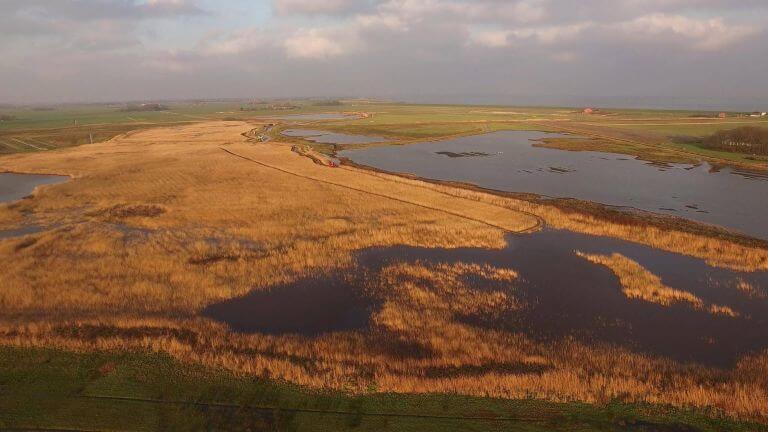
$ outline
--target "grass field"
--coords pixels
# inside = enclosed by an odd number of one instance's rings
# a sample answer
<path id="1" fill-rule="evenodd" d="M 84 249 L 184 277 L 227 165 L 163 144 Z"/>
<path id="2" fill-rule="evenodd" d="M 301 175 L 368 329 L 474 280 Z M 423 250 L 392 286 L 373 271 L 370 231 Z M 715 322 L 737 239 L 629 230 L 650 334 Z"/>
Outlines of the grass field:
<path id="1" fill-rule="evenodd" d="M 534 400 L 510 400 L 464 397 L 453 395 L 405 395 L 387 394 L 353 395 L 328 391 L 320 392 L 296 387 L 289 384 L 247 377 L 178 362 L 164 355 L 144 353 L 121 353 L 77 354 L 44 349 L 0 348 L 0 428 L 37 430 L 138 431 L 172 430 L 177 431 L 213 430 L 250 431 L 260 430 L 343 431 L 395 430 L 402 431 L 492 430 L 557 431 L 669 430 L 674 431 L 758 431 L 767 429 L 759 424 L 735 422 L 711 417 L 708 413 L 642 405 L 610 403 L 599 406 L 583 404 L 558 404 Z"/>
<path id="2" fill-rule="evenodd" d="M 606 110 L 590 115 L 582 114 L 579 108 L 560 108 L 440 105 L 416 105 L 352 101 L 326 105 L 308 101 L 290 101 L 290 110 L 276 109 L 269 104 L 253 105 L 243 101 L 170 103 L 165 111 L 123 112 L 120 105 L 63 106 L 43 111 L 27 108 L 5 109 L 1 113 L 13 117 L 13 121 L 0 122 L 0 154 L 54 149 L 59 147 L 89 143 L 101 141 L 126 132 L 154 126 L 206 120 L 244 120 L 287 115 L 335 112 L 366 113 L 365 118 L 327 122 L 323 122 L 324 128 L 332 131 L 383 136 L 398 144 L 491 132 L 498 130 L 534 129 L 548 131 L 574 131 L 595 137 L 589 141 L 569 144 L 569 150 L 599 150 L 625 153 L 656 162 L 696 162 L 701 160 L 756 169 L 768 169 L 768 160 L 747 155 L 707 150 L 696 146 L 676 143 L 676 137 L 701 137 L 720 130 L 746 126 L 768 126 L 768 119 L 747 117 L 734 113 L 723 119 L 716 118 L 715 114 L 692 111 L 632 110 Z M 320 151 L 333 152 L 333 147 L 326 145 L 315 145 Z M 278 136 L 281 128 L 275 128 L 272 136 Z"/>

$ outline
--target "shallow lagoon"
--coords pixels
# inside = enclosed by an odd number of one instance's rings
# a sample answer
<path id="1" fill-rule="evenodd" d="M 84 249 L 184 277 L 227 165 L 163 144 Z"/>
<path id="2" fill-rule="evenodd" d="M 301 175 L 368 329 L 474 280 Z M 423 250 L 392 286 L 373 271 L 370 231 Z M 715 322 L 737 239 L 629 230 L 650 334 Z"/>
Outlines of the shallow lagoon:
<path id="1" fill-rule="evenodd" d="M 0 203 L 17 200 L 22 198 L 32 193 L 37 186 L 55 184 L 68 180 L 66 176 L 27 174 L 5 173 L 0 173 Z"/>
<path id="2" fill-rule="evenodd" d="M 656 354 L 681 361 L 728 367 L 744 354 L 768 348 L 768 335 L 764 330 L 768 324 L 768 272 L 739 272 L 713 267 L 701 260 L 612 238 L 592 236 L 559 230 L 546 229 L 538 233 L 507 236 L 507 247 L 500 249 L 463 248 L 456 249 L 424 248 L 403 246 L 362 250 L 357 256 L 357 268 L 345 269 L 341 275 L 301 280 L 209 306 L 203 315 L 228 324 L 235 331 L 274 334 L 299 334 L 310 336 L 341 331 L 364 330 L 369 326 L 369 316 L 380 307 L 377 300 L 367 297 L 365 287 L 370 278 L 387 265 L 397 263 L 478 263 L 513 269 L 519 273 L 519 280 L 506 287 L 491 286 L 480 280 L 471 282 L 475 290 L 506 289 L 526 306 L 521 310 L 502 311 L 492 316 L 468 316 L 459 318 L 478 327 L 524 333 L 541 341 L 570 338 L 592 343 L 603 342 L 622 346 L 637 352 Z M 672 288 L 692 293 L 706 303 L 729 306 L 738 313 L 737 317 L 714 315 L 708 311 L 695 309 L 685 304 L 665 306 L 624 296 L 618 278 L 607 267 L 593 263 L 577 255 L 575 251 L 604 255 L 619 253 L 640 264 Z M 739 287 L 746 282 L 755 288 L 755 292 L 746 292 Z M 356 281 L 355 275 L 367 275 Z"/>
<path id="3" fill-rule="evenodd" d="M 37 186 L 55 184 L 63 182 L 67 180 L 66 176 L 43 175 L 4 173 L 0 173 L 0 206 L 4 203 L 14 201 L 25 197 L 32 193 Z M 33 225 L 13 230 L 0 230 L 0 239 L 17 237 L 38 232 L 42 229 Z"/>
<path id="4" fill-rule="evenodd" d="M 395 172 L 411 173 L 421 177 L 472 183 L 482 187 L 505 191 L 534 193 L 546 196 L 574 198 L 621 207 L 630 207 L 658 213 L 670 214 L 743 232 L 754 237 L 768 239 L 768 177 L 738 172 L 728 168 L 717 170 L 706 164 L 695 166 L 679 164 L 655 165 L 623 155 L 598 152 L 574 152 L 535 147 L 535 140 L 547 138 L 568 138 L 568 135 L 528 131 L 503 131 L 483 135 L 403 146 L 386 146 L 344 151 L 338 154 L 357 163 Z"/>
<path id="5" fill-rule="evenodd" d="M 328 144 L 353 144 L 386 142 L 386 138 L 371 136 L 329 132 L 320 130 L 306 129 L 289 129 L 282 132 L 282 135 L 293 137 L 300 137 L 312 142 Z"/>

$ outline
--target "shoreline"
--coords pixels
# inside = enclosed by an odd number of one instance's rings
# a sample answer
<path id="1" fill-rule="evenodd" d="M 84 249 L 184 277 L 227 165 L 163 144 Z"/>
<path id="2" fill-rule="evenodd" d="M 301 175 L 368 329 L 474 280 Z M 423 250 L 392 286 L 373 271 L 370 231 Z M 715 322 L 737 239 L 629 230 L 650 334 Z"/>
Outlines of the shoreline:
<path id="1" fill-rule="evenodd" d="M 743 246 L 754 247 L 768 249 L 768 240 L 750 236 L 727 228 L 695 221 L 677 216 L 659 214 L 632 207 L 621 207 L 573 198 L 565 198 L 551 197 L 533 193 L 504 191 L 480 186 L 472 183 L 425 178 L 412 174 L 389 171 L 370 166 L 357 163 L 345 157 L 336 156 L 342 165 L 374 173 L 383 174 L 411 180 L 416 180 L 435 185 L 488 194 L 503 198 L 515 199 L 538 205 L 551 206 L 560 211 L 593 217 L 606 222 L 638 226 L 645 226 L 669 230 L 676 230 L 688 234 L 699 235 L 733 242 Z"/>

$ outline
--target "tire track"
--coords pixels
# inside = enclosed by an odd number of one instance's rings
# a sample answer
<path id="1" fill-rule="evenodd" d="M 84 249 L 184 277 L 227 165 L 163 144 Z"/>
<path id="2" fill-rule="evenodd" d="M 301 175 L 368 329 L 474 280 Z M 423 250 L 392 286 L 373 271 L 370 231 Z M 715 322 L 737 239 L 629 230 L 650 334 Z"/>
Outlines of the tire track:
<path id="1" fill-rule="evenodd" d="M 533 213 L 523 210 L 509 208 L 504 206 L 464 197 L 459 196 L 443 191 L 432 188 L 426 185 L 412 184 L 385 177 L 375 172 L 368 171 L 365 169 L 359 169 L 342 166 L 339 168 L 358 174 L 363 174 L 383 180 L 395 183 L 419 188 L 454 198 L 475 202 L 509 211 L 523 214 L 533 218 L 537 221 L 537 225 L 522 231 L 514 233 L 520 234 L 535 231 L 546 226 L 546 223 L 543 218 Z M 401 177 L 394 173 L 386 173 L 386 175 L 400 179 Z"/>
<path id="2" fill-rule="evenodd" d="M 213 402 L 174 400 L 120 396 L 92 395 L 72 395 L 70 399 L 75 399 L 129 403 L 138 403 L 169 406 L 212 408 L 246 410 L 273 413 L 277 411 L 308 414 L 351 416 L 391 418 L 406 418 L 440 420 L 461 420 L 495 422 L 539 422 L 553 419 L 534 416 L 486 416 L 426 414 L 378 411 L 369 412 L 334 409 L 328 409 L 293 407 L 283 407 L 279 406 L 243 404 L 220 402 Z M 49 427 L 9 426 L 11 427 L 0 427 L 0 431 L 33 431 L 56 432 L 95 432 L 99 430 L 93 429 L 63 428 Z"/>
<path id="3" fill-rule="evenodd" d="M 222 150 L 231 155 L 244 160 L 252 162 L 264 167 L 297 177 L 354 191 L 357 192 L 390 200 L 446 214 L 456 217 L 482 224 L 507 232 L 518 234 L 525 233 L 540 228 L 542 222 L 538 216 L 536 225 L 517 231 L 483 220 L 448 210 L 434 207 L 371 191 L 306 175 L 297 173 L 286 169 L 265 163 L 237 153 L 224 147 L 218 147 Z M 503 207 L 499 207 L 510 212 L 518 212 Z M 448 194 L 454 198 L 460 198 Z M 522 211 L 518 213 L 524 214 Z"/>

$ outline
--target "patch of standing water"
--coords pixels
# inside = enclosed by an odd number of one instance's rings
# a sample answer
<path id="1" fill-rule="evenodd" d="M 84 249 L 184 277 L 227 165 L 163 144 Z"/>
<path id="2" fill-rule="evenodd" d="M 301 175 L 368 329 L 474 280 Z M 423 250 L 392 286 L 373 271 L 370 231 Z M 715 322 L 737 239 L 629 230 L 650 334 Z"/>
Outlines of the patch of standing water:
<path id="1" fill-rule="evenodd" d="M 362 297 L 355 286 L 338 277 L 327 277 L 302 279 L 292 284 L 278 286 L 262 291 L 253 291 L 245 296 L 209 306 L 203 311 L 203 315 L 218 321 L 225 322 L 235 331 L 249 333 L 257 332 L 267 334 L 299 334 L 307 336 L 314 336 L 330 332 L 361 329 L 367 326 L 373 303 Z"/>
<path id="2" fill-rule="evenodd" d="M 738 272 L 710 266 L 703 260 L 660 250 L 617 239 L 547 229 L 538 233 L 507 236 L 507 247 L 500 249 L 465 248 L 447 249 L 402 246 L 362 250 L 357 256 L 358 268 L 346 269 L 345 273 L 366 274 L 365 281 L 375 280 L 375 275 L 385 266 L 398 263 L 477 263 L 515 270 L 520 276 L 507 290 L 525 306 L 519 310 L 502 311 L 489 317 L 469 316 L 457 318 L 477 327 L 523 333 L 543 342 L 571 337 L 586 343 L 602 342 L 624 347 L 637 352 L 659 355 L 681 361 L 728 367 L 743 355 L 768 348 L 768 272 Z M 317 335 L 338 331 L 365 330 L 381 299 L 370 299 L 359 282 L 349 282 L 340 277 L 324 277 L 315 279 L 306 279 L 209 306 L 203 314 L 215 320 L 226 323 L 235 331 L 248 333 Z M 610 269 L 577 256 L 576 251 L 602 255 L 617 253 L 637 262 L 671 288 L 689 292 L 708 304 L 728 306 L 739 314 L 735 317 L 718 315 L 683 304 L 667 306 L 627 297 L 623 292 L 618 279 Z M 483 290 L 499 288 L 486 286 L 473 281 L 473 288 Z"/>
<path id="3" fill-rule="evenodd" d="M 29 226 L 18 229 L 8 230 L 0 230 L 0 240 L 4 239 L 9 238 L 19 237 L 40 232 L 44 229 L 38 226 Z"/>
<path id="4" fill-rule="evenodd" d="M 573 198 L 622 207 L 631 207 L 653 212 L 674 215 L 739 231 L 758 238 L 768 239 L 768 198 L 768 178 L 740 173 L 729 168 L 717 170 L 706 164 L 699 166 L 676 164 L 659 166 L 617 154 L 598 152 L 573 152 L 532 146 L 536 140 L 547 138 L 568 138 L 574 136 L 531 131 L 503 131 L 476 136 L 403 146 L 385 146 L 343 151 L 338 154 L 358 163 L 389 171 L 415 174 L 420 177 L 472 183 L 482 187 L 504 191 L 533 193 L 553 197 Z M 470 154 L 487 154 L 487 157 L 445 157 L 445 154 Z"/>
<path id="5" fill-rule="evenodd" d="M 330 144 L 351 144 L 378 143 L 387 142 L 386 138 L 372 136 L 327 132 L 327 131 L 307 129 L 289 129 L 282 132 L 282 135 L 293 137 L 300 137 L 312 142 Z"/>
<path id="6" fill-rule="evenodd" d="M 68 178 L 64 176 L 41 175 L 8 173 L 0 173 L 0 204 L 17 200 L 25 197 L 32 193 L 37 186 L 55 184 L 66 181 Z M 9 230 L 0 230 L 0 239 L 17 237 L 38 232 L 43 229 L 36 226 L 28 226 L 17 229 Z"/>
<path id="7" fill-rule="evenodd" d="M 64 176 L 30 174 L 0 173 L 0 203 L 18 200 L 32 193 L 37 186 L 61 183 L 69 179 Z"/>
<path id="8" fill-rule="evenodd" d="M 768 296 L 768 272 L 737 272 L 710 266 L 702 260 L 612 238 L 594 236 L 559 230 L 546 229 L 534 234 L 507 236 L 507 248 L 501 250 L 473 248 L 452 249 L 400 247 L 370 249 L 362 252 L 358 260 L 367 267 L 379 267 L 396 262 L 447 263 L 459 262 L 485 264 L 515 270 L 519 275 L 518 281 L 513 283 L 509 291 L 524 303 L 522 310 L 512 310 L 490 317 L 464 317 L 464 321 L 480 327 L 525 333 L 543 342 L 570 336 L 584 342 L 606 342 L 636 351 L 669 357 L 680 361 L 727 367 L 732 365 L 742 355 L 768 348 Z M 617 277 L 606 267 L 577 256 L 576 251 L 602 255 L 621 254 L 636 262 L 658 277 L 669 287 L 694 294 L 707 304 L 727 305 L 739 313 L 738 317 L 715 315 L 706 310 L 698 310 L 686 304 L 666 306 L 626 297 Z M 750 293 L 743 291 L 744 283 L 756 290 Z"/>

